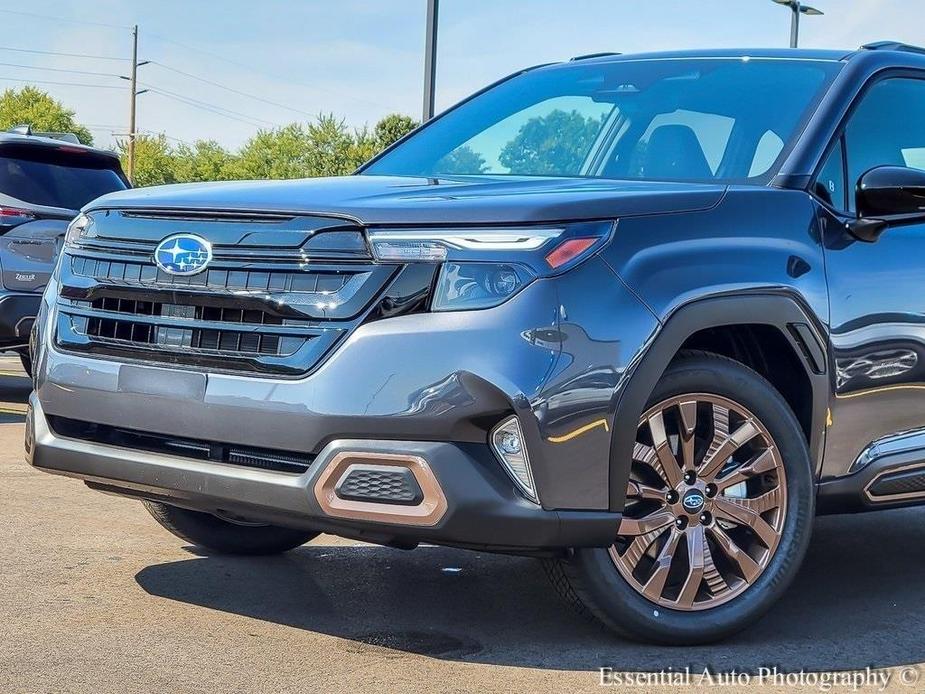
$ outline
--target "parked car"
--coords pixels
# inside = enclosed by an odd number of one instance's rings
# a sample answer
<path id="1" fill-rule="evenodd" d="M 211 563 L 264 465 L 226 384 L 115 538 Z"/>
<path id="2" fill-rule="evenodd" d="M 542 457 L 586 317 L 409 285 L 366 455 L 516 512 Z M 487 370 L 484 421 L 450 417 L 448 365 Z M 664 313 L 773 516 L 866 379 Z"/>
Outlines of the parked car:
<path id="1" fill-rule="evenodd" d="M 184 185 L 115 193 L 93 201 L 69 227 L 66 248 L 37 320 L 36 383 L 26 430 L 27 458 L 38 469 L 79 478 L 95 489 L 140 499 L 159 522 L 181 539 L 217 553 L 266 554 L 293 549 L 322 532 L 404 548 L 429 543 L 542 557 L 558 592 L 620 633 L 656 642 L 689 644 L 725 638 L 771 609 L 801 566 L 816 515 L 917 505 L 925 499 L 925 309 L 922 266 L 925 239 L 925 51 L 900 44 L 874 44 L 857 51 L 737 50 L 598 56 L 524 70 L 484 90 L 418 129 L 348 178 Z"/>
<path id="2" fill-rule="evenodd" d="M 115 153 L 82 146 L 73 135 L 62 133 L 35 133 L 26 126 L 0 134 L 0 350 L 17 350 L 27 371 L 31 370 L 28 349 L 29 336 L 40 302 L 40 298 L 50 276 L 68 224 L 85 204 L 98 196 L 129 187 Z"/>

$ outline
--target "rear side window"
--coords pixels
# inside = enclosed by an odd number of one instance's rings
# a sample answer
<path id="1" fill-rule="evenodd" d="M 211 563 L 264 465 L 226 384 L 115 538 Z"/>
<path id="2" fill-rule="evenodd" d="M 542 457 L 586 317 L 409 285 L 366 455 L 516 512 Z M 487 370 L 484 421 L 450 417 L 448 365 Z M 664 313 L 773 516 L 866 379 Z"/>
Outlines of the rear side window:
<path id="1" fill-rule="evenodd" d="M 126 184 L 114 169 L 102 166 L 100 160 L 87 154 L 87 166 L 78 165 L 81 154 L 64 161 L 51 161 L 49 155 L 41 152 L 34 157 L 24 157 L 21 151 L 14 156 L 0 154 L 0 193 L 31 204 L 77 210 L 92 200 L 104 194 L 125 188 Z"/>

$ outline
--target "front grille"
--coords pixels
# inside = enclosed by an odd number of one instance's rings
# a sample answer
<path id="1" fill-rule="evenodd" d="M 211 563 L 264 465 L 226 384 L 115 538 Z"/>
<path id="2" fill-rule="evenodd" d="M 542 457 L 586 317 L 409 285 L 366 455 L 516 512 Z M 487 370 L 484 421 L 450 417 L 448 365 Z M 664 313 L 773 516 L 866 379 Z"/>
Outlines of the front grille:
<path id="1" fill-rule="evenodd" d="M 301 475 L 310 468 L 315 456 L 307 453 L 248 447 L 211 441 L 162 435 L 55 416 L 48 416 L 50 428 L 59 436 L 100 444 L 206 461 Z"/>
<path id="2" fill-rule="evenodd" d="M 163 212 L 109 211 L 94 217 L 94 235 L 69 250 L 61 265 L 56 342 L 62 350 L 227 371 L 245 371 L 269 374 L 298 375 L 311 371 L 342 337 L 355 328 L 400 268 L 373 263 L 360 230 L 341 221 L 255 213 L 225 215 L 192 211 Z M 169 275 L 157 267 L 153 258 L 155 248 L 165 238 L 180 232 L 197 234 L 213 243 L 213 259 L 206 271 L 190 276 Z"/>

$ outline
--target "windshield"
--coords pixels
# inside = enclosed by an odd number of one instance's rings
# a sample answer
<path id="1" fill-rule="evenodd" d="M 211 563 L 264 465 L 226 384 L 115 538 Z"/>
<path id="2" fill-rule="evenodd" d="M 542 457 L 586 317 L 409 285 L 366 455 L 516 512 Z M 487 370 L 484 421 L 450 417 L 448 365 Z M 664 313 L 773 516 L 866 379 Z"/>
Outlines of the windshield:
<path id="1" fill-rule="evenodd" d="M 599 63 L 574 63 L 531 70 L 504 81 L 446 113 L 366 167 L 361 174 L 434 177 L 463 175 L 600 177 L 620 179 L 741 182 L 761 182 L 769 179 L 841 64 L 830 60 L 738 58 L 630 60 Z"/>
<path id="2" fill-rule="evenodd" d="M 25 152 L 10 156 L 0 155 L 0 193 L 31 204 L 77 210 L 92 200 L 104 194 L 126 188 L 125 182 L 113 168 L 110 160 L 83 154 L 72 157 L 81 160 L 72 162 L 60 154 L 34 148 L 35 152 L 27 156 Z"/>

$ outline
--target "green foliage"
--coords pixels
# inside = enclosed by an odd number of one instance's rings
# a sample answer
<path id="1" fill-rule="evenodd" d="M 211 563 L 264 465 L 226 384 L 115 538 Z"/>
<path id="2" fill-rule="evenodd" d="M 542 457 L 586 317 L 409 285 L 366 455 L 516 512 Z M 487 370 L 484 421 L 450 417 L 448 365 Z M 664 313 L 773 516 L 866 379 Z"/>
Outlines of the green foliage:
<path id="1" fill-rule="evenodd" d="M 191 145 L 183 144 L 178 146 L 173 154 L 174 158 L 173 165 L 175 180 L 179 182 L 212 181 L 233 179 L 238 178 L 237 157 L 226 150 L 213 140 L 198 140 Z"/>
<path id="2" fill-rule="evenodd" d="M 147 186 L 174 183 L 178 181 L 176 173 L 177 157 L 165 135 L 161 134 L 156 136 L 142 135 L 137 136 L 135 140 L 135 161 L 134 182 L 135 186 Z M 127 170 L 127 140 L 121 140 L 116 147 L 122 161 L 123 168 Z"/>
<path id="3" fill-rule="evenodd" d="M 381 151 L 395 142 L 415 128 L 420 124 L 408 116 L 400 114 L 391 114 L 386 116 L 377 123 L 374 129 L 373 134 L 378 150 Z"/>
<path id="4" fill-rule="evenodd" d="M 344 121 L 331 114 L 322 114 L 309 124 L 293 123 L 276 129 L 260 131 L 246 142 L 238 152 L 230 152 L 214 141 L 202 140 L 172 147 L 165 135 L 136 137 L 135 186 L 180 182 L 253 179 L 285 179 L 349 174 L 377 153 L 393 138 L 397 138 L 415 126 L 413 119 L 395 114 L 380 120 L 371 131 L 368 127 L 351 131 Z M 117 145 L 124 167 L 127 166 L 127 142 L 123 140 Z"/>
<path id="5" fill-rule="evenodd" d="M 89 130 L 74 120 L 75 112 L 54 99 L 45 92 L 31 86 L 26 86 L 20 89 L 6 89 L 0 96 L 0 130 L 5 130 L 20 125 L 29 125 L 37 131 L 74 133 L 83 144 L 92 144 L 93 140 Z"/>
<path id="6" fill-rule="evenodd" d="M 538 175 L 559 175 L 577 173 L 601 126 L 601 121 L 593 118 L 587 118 L 575 110 L 568 112 L 556 108 L 547 115 L 530 119 L 520 129 L 515 137 L 505 145 L 499 157 L 499 162 L 515 174 Z"/>
<path id="7" fill-rule="evenodd" d="M 440 159 L 434 167 L 434 172 L 438 174 L 475 174 L 484 173 L 487 167 L 485 160 L 481 155 L 473 150 L 467 145 L 462 145 Z"/>
<path id="8" fill-rule="evenodd" d="M 165 134 L 136 136 L 134 185 L 141 186 L 186 182 L 247 179 L 280 179 L 351 174 L 356 168 L 418 125 L 412 118 L 399 114 L 388 114 L 371 128 L 352 129 L 332 114 L 320 114 L 313 122 L 294 123 L 276 129 L 259 131 L 236 152 L 229 151 L 213 140 L 198 140 L 191 144 L 173 145 Z M 93 144 L 90 132 L 74 120 L 74 113 L 36 87 L 27 86 L 20 89 L 9 89 L 0 94 L 0 130 L 27 123 L 39 131 L 74 132 L 84 144 Z M 121 139 L 116 148 L 127 171 L 127 139 Z"/>

